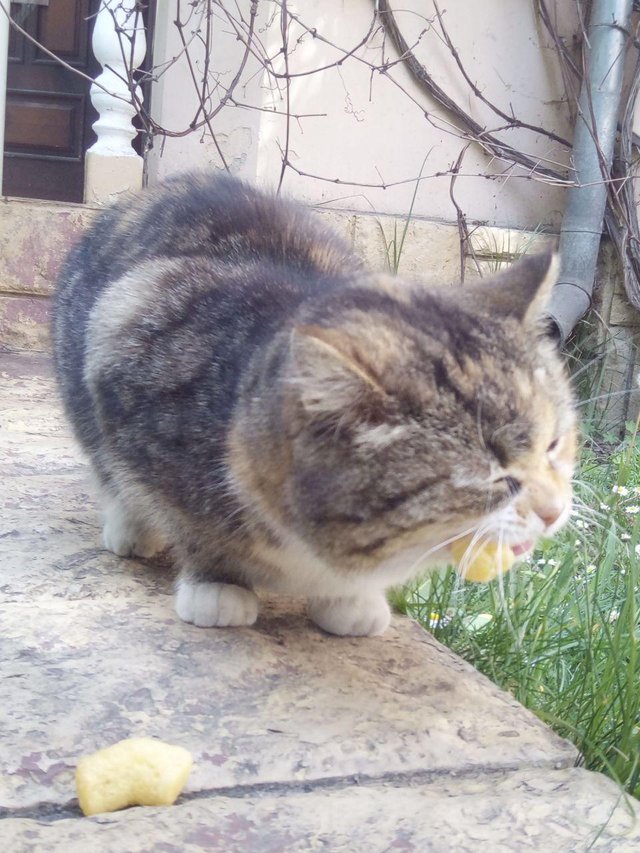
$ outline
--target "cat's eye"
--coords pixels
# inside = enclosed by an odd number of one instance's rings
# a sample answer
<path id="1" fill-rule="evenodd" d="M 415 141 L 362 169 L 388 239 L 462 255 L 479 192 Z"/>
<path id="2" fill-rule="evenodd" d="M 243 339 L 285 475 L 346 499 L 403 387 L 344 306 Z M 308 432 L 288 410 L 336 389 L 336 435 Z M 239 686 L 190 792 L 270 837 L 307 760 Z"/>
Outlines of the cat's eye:
<path id="1" fill-rule="evenodd" d="M 555 438 L 549 445 L 547 449 L 547 453 L 553 453 L 557 448 L 559 444 L 559 439 Z"/>
<path id="2" fill-rule="evenodd" d="M 511 476 L 503 476 L 494 480 L 494 485 L 498 485 L 506 487 L 511 495 L 515 495 L 521 490 L 522 486 L 521 482 L 518 479 Z"/>

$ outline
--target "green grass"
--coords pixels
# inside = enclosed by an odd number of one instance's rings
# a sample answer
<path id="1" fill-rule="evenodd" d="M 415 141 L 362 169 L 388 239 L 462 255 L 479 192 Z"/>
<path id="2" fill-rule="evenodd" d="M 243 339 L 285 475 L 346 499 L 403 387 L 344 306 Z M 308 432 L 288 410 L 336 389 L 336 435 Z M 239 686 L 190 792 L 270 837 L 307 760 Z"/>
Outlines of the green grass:
<path id="1" fill-rule="evenodd" d="M 394 604 L 418 619 L 438 638 L 579 747 L 586 767 L 608 773 L 630 793 L 640 796 L 640 486 L 640 448 L 636 424 L 632 424 L 622 440 L 608 439 L 586 441 L 576 482 L 577 508 L 571 522 L 553 542 L 544 543 L 529 561 L 513 569 L 510 574 L 487 585 L 462 583 L 453 570 L 432 576 L 398 593 Z"/>
<path id="2" fill-rule="evenodd" d="M 413 212 L 416 201 L 422 175 L 427 159 L 426 156 L 422 163 L 419 175 L 416 181 L 408 213 L 405 217 L 400 230 L 398 220 L 394 218 L 393 225 L 393 234 L 388 238 L 380 220 L 378 225 L 383 243 L 385 248 L 385 255 L 387 268 L 391 273 L 398 274 L 408 230 L 413 217 Z"/>

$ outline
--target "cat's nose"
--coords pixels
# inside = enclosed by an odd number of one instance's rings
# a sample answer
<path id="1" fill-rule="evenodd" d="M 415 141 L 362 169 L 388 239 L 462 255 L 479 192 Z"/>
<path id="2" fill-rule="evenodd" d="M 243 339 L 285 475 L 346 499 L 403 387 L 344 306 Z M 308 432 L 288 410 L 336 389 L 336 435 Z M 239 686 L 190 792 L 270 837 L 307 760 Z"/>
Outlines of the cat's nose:
<path id="1" fill-rule="evenodd" d="M 536 508 L 535 512 L 543 522 L 546 528 L 552 527 L 558 520 L 562 514 L 564 507 L 560 505 L 546 505 L 543 507 Z"/>

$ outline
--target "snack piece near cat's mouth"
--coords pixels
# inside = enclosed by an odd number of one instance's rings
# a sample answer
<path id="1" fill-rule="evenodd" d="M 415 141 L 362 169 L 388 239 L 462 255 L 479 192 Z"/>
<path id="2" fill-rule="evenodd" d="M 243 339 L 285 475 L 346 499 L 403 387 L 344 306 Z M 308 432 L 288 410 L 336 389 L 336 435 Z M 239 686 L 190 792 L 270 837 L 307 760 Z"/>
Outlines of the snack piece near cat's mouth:
<path id="1" fill-rule="evenodd" d="M 475 533 L 459 538 L 451 544 L 451 552 L 461 576 L 466 580 L 474 582 L 487 582 L 510 570 L 518 557 L 531 550 L 533 543 L 528 541 L 512 545 L 502 544 L 489 540 L 484 540 L 477 538 Z"/>

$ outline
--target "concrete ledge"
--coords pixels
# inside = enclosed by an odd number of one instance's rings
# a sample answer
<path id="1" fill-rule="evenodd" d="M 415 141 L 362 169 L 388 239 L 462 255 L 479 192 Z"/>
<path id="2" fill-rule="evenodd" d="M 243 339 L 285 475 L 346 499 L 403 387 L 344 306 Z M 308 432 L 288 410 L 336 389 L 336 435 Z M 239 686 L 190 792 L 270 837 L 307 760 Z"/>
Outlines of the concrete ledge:
<path id="1" fill-rule="evenodd" d="M 50 298 L 61 265 L 68 251 L 99 211 L 99 207 L 12 199 L 0 201 L 0 347 L 11 350 L 45 352 L 50 350 L 49 333 Z M 432 285 L 446 285 L 460 280 L 460 235 L 456 224 L 412 218 L 403 237 L 406 220 L 390 216 L 333 211 L 317 208 L 317 215 L 346 237 L 359 255 L 367 260 L 372 269 L 388 269 L 393 259 L 393 242 L 401 249 L 399 271 L 401 275 Z M 478 272 L 489 273 L 500 267 L 505 258 L 512 259 L 524 251 L 540 246 L 550 239 L 544 235 L 505 229 L 478 228 L 473 233 L 471 242 L 475 258 L 466 257 L 465 273 L 470 281 L 478 277 Z"/>
<path id="2" fill-rule="evenodd" d="M 94 209 L 83 205 L 5 198 L 0 201 L 0 347 L 15 350 L 46 351 L 50 349 L 49 338 L 50 297 L 60 267 L 69 249 L 92 220 L 96 213 Z"/>
<path id="3" fill-rule="evenodd" d="M 407 618 L 396 618 L 384 638 L 342 639 L 325 635 L 309 623 L 299 602 L 267 601 L 254 629 L 204 630 L 180 623 L 172 610 L 170 566 L 117 559 L 101 549 L 99 520 L 86 470 L 58 409 L 49 362 L 36 356 L 0 355 L 0 638 L 0 681 L 6 688 L 0 711 L 3 745 L 0 755 L 0 837 L 8 851 L 142 850 L 185 851 L 214 850 L 476 850 L 482 841 L 492 850 L 582 850 L 598 836 L 595 849 L 638 850 L 640 835 L 611 780 L 573 768 L 576 749 Z M 168 809 L 139 809 L 85 820 L 75 801 L 74 768 L 79 756 L 134 734 L 152 736 L 188 747 L 194 755 L 194 769 L 179 805 Z"/>
<path id="4" fill-rule="evenodd" d="M 84 205 L 5 198 L 0 200 L 0 294 L 51 295 L 55 279 L 68 250 L 94 218 L 98 210 Z"/>
<path id="5" fill-rule="evenodd" d="M 589 849 L 619 853 L 637 851 L 639 839 L 631 814 L 621 807 L 610 809 L 618 794 L 612 781 L 578 768 L 552 772 L 526 769 L 492 774 L 477 772 L 460 777 L 446 776 L 428 781 L 416 777 L 387 778 L 371 783 L 354 778 L 341 780 L 339 785 L 291 786 L 204 794 L 168 809 L 138 809 L 92 818 L 12 818 L 0 823 L 1 836 L 12 853 L 109 851 L 183 853 L 206 851 L 266 853 L 320 850 L 366 853 L 395 850 L 437 853 L 475 853 L 479 850 L 504 851 L 581 851 Z"/>
<path id="6" fill-rule="evenodd" d="M 49 329 L 51 318 L 51 298 L 42 296 L 18 294 L 5 292 L 0 294 L 0 348 L 19 351 L 47 352 L 50 348 Z"/>

